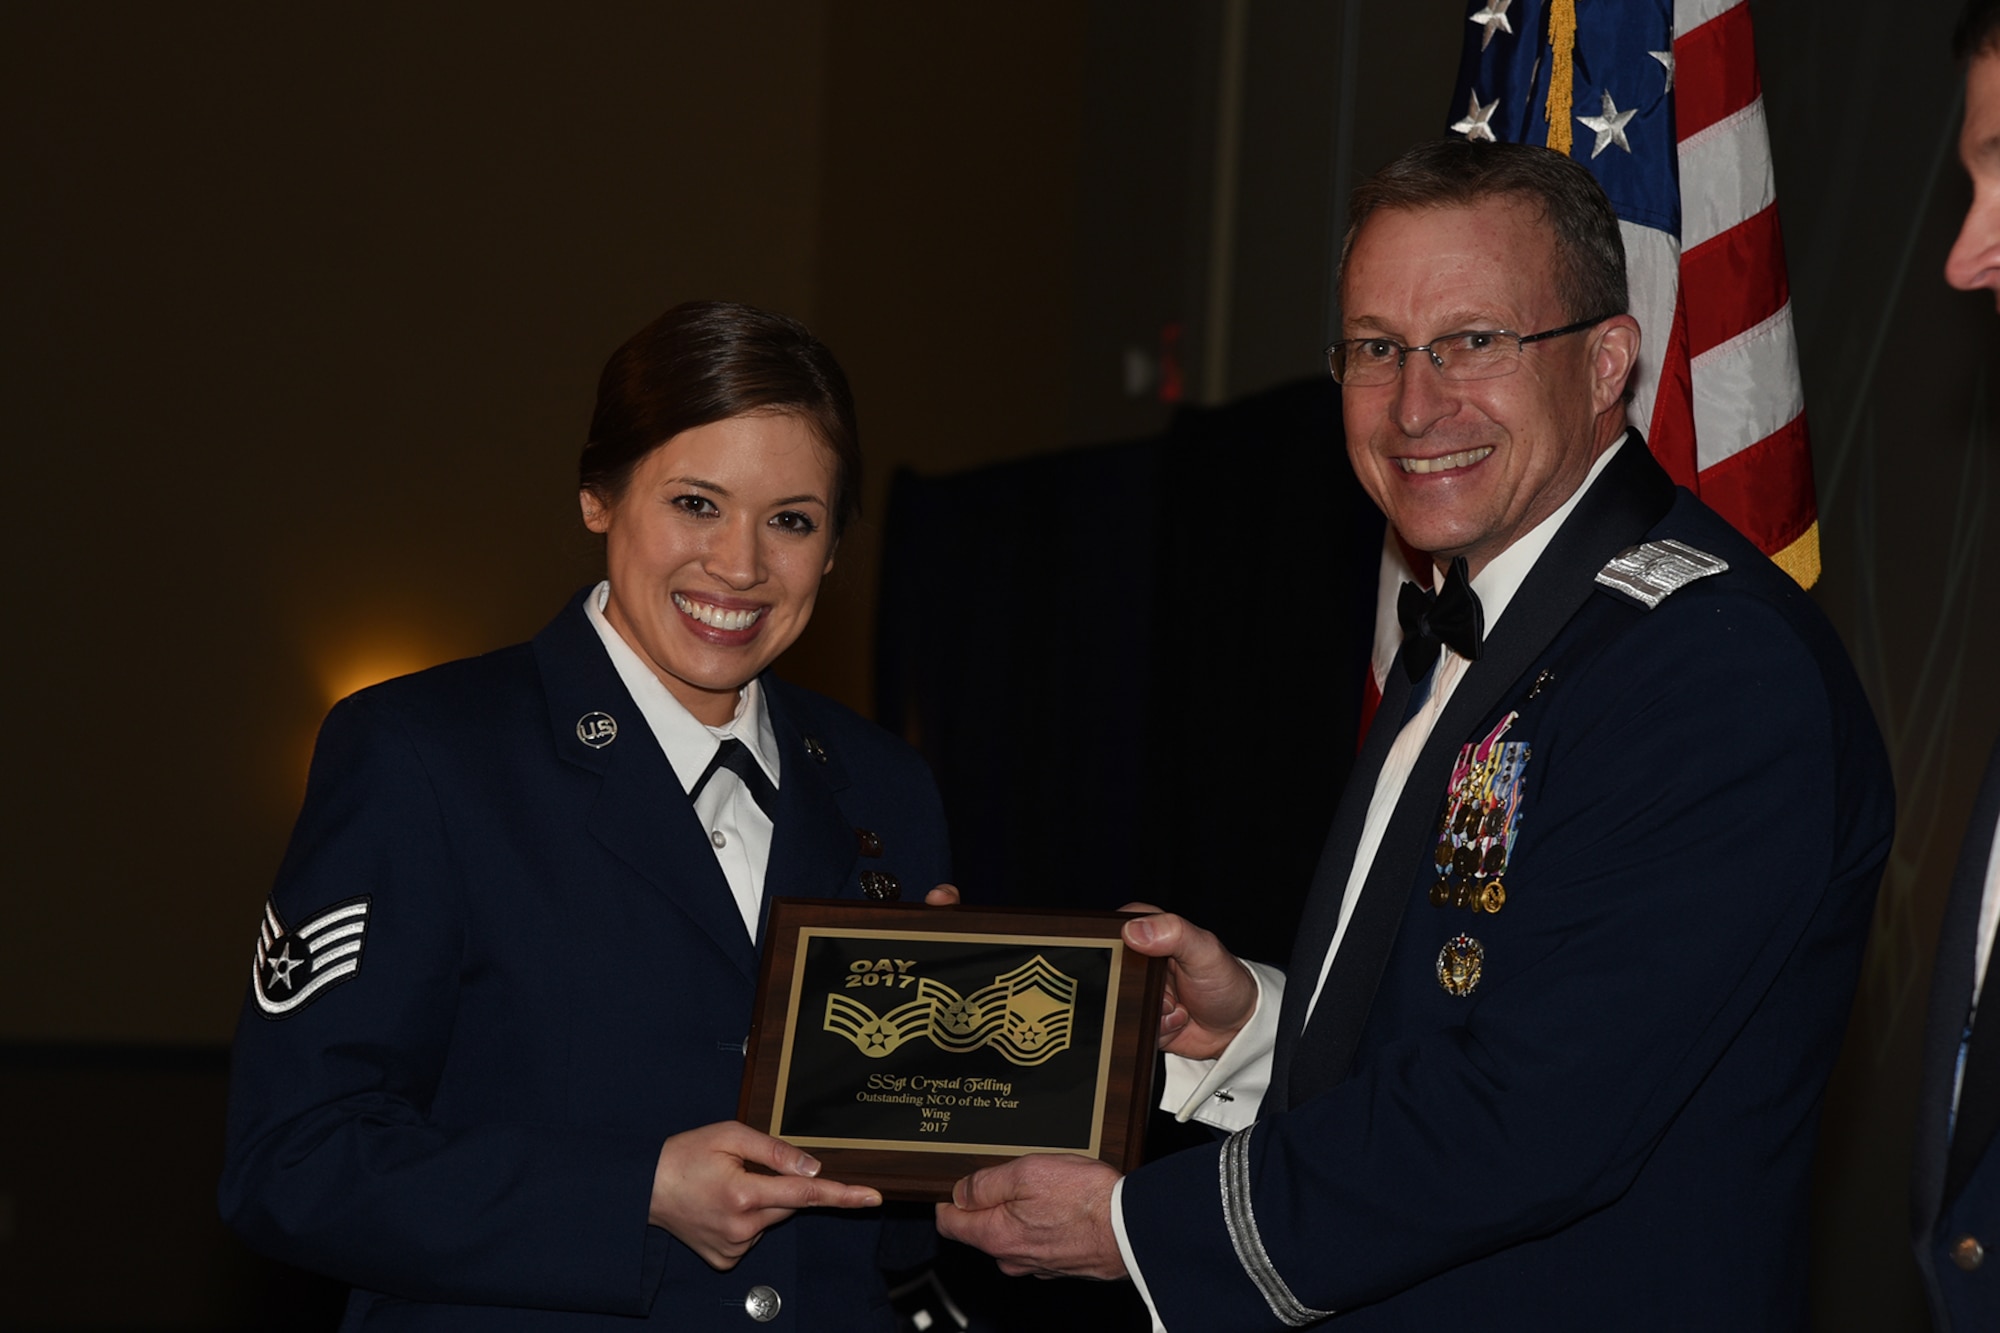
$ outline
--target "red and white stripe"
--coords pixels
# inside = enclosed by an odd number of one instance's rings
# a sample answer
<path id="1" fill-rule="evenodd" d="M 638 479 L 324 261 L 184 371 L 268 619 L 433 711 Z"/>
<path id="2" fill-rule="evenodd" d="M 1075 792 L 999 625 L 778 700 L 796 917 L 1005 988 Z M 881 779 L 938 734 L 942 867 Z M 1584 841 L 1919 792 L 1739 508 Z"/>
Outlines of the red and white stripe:
<path id="1" fill-rule="evenodd" d="M 1692 490 L 1805 587 L 1817 582 L 1820 566 L 1813 475 L 1769 144 L 1747 0 L 1675 0 L 1674 91 L 1682 222 L 1680 239 L 1655 229 L 1623 222 L 1633 313 L 1644 331 L 1630 414 L 1675 482 Z M 1394 595 L 1408 565 L 1393 532 L 1383 548 L 1371 675 L 1364 710 L 1364 733 L 1400 638 Z"/>
<path id="2" fill-rule="evenodd" d="M 1805 587 L 1819 574 L 1815 495 L 1794 331 L 1750 11 L 1745 0 L 1677 0 L 1674 85 L 1682 220 L 1680 240 L 1649 228 L 1624 224 L 1635 314 L 1646 334 L 1632 413 L 1667 472 L 1725 517 Z"/>

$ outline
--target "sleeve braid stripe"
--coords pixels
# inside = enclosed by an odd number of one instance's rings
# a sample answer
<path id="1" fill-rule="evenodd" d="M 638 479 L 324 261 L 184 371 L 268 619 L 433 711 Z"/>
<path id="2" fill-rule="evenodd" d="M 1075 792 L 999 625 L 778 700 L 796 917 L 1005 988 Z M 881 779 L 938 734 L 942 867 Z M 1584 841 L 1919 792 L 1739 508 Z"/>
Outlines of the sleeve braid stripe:
<path id="1" fill-rule="evenodd" d="M 1249 1172 L 1249 1137 L 1255 1125 L 1229 1135 L 1224 1144 L 1219 1161 L 1221 1193 L 1224 1222 L 1241 1266 L 1266 1301 L 1274 1316 L 1290 1327 L 1301 1327 L 1330 1317 L 1336 1312 L 1311 1309 L 1300 1302 L 1277 1272 L 1261 1240 L 1252 1206 Z"/>

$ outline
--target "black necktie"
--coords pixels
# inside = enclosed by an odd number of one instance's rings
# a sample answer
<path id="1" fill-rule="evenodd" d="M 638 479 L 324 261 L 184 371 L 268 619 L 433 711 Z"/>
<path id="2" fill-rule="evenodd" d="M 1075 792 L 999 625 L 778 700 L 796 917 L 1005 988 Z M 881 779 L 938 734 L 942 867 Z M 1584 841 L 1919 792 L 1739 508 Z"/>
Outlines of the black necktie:
<path id="1" fill-rule="evenodd" d="M 740 778 L 764 814 L 775 822 L 777 792 L 762 768 L 740 740 L 730 736 L 721 742 L 715 755 L 688 793 L 691 802 L 697 798 L 712 776 L 721 768 L 727 768 Z"/>
<path id="2" fill-rule="evenodd" d="M 1398 600 L 1398 616 L 1404 632 L 1404 664 L 1411 682 L 1419 682 L 1431 672 L 1442 646 L 1447 646 L 1469 661 L 1479 659 L 1483 638 L 1483 612 L 1477 596 L 1470 587 L 1467 563 L 1463 556 L 1453 559 L 1441 590 L 1434 592 L 1407 581 L 1401 585 Z"/>

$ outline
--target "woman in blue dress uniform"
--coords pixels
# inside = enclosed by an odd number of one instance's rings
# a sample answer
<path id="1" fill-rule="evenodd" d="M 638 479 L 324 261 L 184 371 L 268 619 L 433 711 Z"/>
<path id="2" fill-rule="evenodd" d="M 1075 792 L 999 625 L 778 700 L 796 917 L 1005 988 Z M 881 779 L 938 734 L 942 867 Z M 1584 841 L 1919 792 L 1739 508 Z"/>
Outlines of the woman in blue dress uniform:
<path id="1" fill-rule="evenodd" d="M 579 480 L 584 523 L 605 538 L 609 580 L 578 595 L 533 641 L 382 684 L 340 702 L 321 729 L 304 807 L 263 918 L 235 1049 L 221 1210 L 265 1254 L 353 1284 L 344 1329 L 893 1328 L 881 1271 L 922 1259 L 929 1223 L 883 1223 L 875 1191 L 821 1178 L 811 1156 L 733 1121 L 768 896 L 901 897 L 948 879 L 944 821 L 928 770 L 905 745 L 836 704 L 778 680 L 766 669 L 802 632 L 858 497 L 859 456 L 849 387 L 827 349 L 794 321 L 739 305 L 698 302 L 673 309 L 618 350 L 605 370 Z"/>

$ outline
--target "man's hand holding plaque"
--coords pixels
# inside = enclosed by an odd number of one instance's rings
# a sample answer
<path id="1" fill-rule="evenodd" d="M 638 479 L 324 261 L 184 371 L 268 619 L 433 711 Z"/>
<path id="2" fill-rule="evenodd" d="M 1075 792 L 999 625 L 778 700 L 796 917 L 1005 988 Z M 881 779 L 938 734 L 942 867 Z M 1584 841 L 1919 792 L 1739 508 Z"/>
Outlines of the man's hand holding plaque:
<path id="1" fill-rule="evenodd" d="M 1009 1276 L 1072 1276 L 1110 1280 L 1128 1275 L 1110 1222 L 1112 1192 L 1121 1173 L 1102 1162 L 1081 1157 L 1034 1154 L 976 1172 L 955 1184 L 950 1201 L 936 1206 L 939 1232 L 988 1253 Z M 1191 1059 L 1210 1059 L 1222 1052 L 1256 1010 L 1259 989 L 1248 968 L 1207 931 L 1146 904 L 1133 903 L 1125 911 L 1152 913 L 1126 922 L 1121 938 L 1134 952 L 1166 961 L 1166 976 L 1159 1009 L 1158 1047 Z"/>

